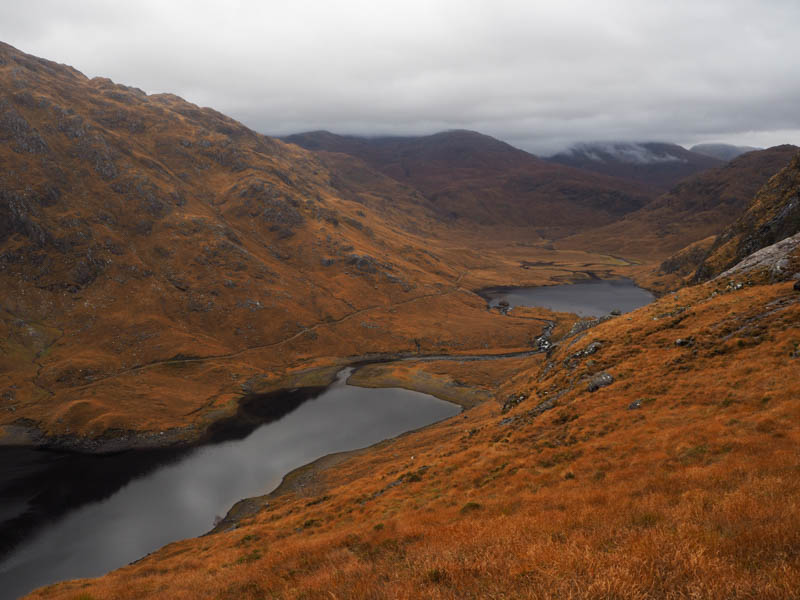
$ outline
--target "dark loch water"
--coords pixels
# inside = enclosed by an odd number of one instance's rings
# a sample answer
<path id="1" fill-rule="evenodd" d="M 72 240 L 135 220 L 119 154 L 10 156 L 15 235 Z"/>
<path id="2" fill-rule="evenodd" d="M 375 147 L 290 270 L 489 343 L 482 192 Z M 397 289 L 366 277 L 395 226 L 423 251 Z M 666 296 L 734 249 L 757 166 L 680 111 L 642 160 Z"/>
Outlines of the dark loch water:
<path id="1" fill-rule="evenodd" d="M 632 280 L 623 278 L 612 280 L 594 280 L 571 284 L 534 287 L 504 287 L 481 290 L 477 292 L 488 301 L 491 307 L 497 306 L 502 301 L 508 302 L 510 307 L 519 306 L 534 306 L 547 308 L 556 311 L 573 313 L 582 316 L 604 316 L 615 310 L 628 312 L 652 302 L 655 298 L 652 293 L 637 286 Z"/>
<path id="2" fill-rule="evenodd" d="M 366 389 L 344 384 L 352 369 L 345 369 L 331 386 L 314 397 L 291 395 L 278 416 L 269 406 L 261 412 L 275 420 L 236 433 L 240 438 L 181 452 L 128 452 L 113 456 L 95 457 L 7 448 L 0 451 L 0 532 L 6 542 L 14 536 L 23 538 L 0 562 L 0 599 L 16 598 L 40 586 L 66 579 L 97 576 L 135 560 L 172 541 L 203 534 L 241 498 L 265 494 L 277 487 L 285 473 L 327 454 L 363 447 L 458 414 L 460 407 L 425 394 L 399 389 Z M 259 407 L 251 406 L 254 415 Z"/>

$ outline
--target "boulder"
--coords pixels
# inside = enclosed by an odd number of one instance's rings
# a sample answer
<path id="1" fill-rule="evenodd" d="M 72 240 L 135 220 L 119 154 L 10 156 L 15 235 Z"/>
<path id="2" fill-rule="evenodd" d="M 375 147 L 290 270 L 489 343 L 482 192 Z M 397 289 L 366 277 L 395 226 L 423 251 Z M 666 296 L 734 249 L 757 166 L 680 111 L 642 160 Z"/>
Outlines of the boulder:
<path id="1" fill-rule="evenodd" d="M 594 392 L 603 387 L 610 385 L 614 382 L 614 377 L 609 373 L 604 371 L 597 374 L 593 376 L 590 380 L 587 388 L 589 392 Z"/>

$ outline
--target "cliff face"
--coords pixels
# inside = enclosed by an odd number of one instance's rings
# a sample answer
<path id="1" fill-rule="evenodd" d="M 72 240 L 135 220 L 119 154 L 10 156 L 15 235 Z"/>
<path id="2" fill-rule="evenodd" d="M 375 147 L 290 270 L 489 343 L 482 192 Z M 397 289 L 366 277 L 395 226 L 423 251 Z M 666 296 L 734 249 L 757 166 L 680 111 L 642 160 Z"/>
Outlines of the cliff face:
<path id="1" fill-rule="evenodd" d="M 692 281 L 698 282 L 706 280 L 734 266 L 750 254 L 798 233 L 800 229 L 800 152 L 794 156 L 789 165 L 772 178 L 760 190 L 744 213 L 717 237 L 708 254 L 696 271 Z"/>

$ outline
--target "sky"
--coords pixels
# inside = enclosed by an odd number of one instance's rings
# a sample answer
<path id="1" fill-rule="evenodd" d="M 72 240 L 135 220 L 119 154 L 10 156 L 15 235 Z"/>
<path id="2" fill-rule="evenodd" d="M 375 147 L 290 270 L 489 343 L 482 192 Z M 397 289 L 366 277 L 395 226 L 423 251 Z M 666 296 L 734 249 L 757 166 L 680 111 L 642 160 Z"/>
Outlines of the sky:
<path id="1" fill-rule="evenodd" d="M 171 92 L 202 106 L 210 106 L 265 134 L 280 135 L 319 129 L 358 135 L 417 135 L 458 128 L 477 130 L 544 156 L 581 141 L 669 141 L 687 146 L 701 142 L 722 142 L 763 147 L 800 140 L 800 0 L 486 0 L 374 0 L 370 1 L 304 0 L 141 0 L 131 1 L 70 0 L 0 1 L 0 39 L 26 52 L 73 66 L 89 76 L 104 76 L 150 93 Z"/>

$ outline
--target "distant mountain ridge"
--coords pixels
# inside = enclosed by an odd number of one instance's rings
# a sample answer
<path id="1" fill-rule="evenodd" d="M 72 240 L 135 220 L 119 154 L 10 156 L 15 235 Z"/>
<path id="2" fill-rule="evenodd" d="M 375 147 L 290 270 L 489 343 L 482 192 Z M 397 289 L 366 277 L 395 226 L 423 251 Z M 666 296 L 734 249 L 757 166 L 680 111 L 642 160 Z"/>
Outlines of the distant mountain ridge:
<path id="1" fill-rule="evenodd" d="M 605 174 L 611 176 L 628 179 L 657 188 L 660 191 L 666 191 L 680 180 L 708 169 L 725 164 L 720 159 L 687 150 L 679 145 L 659 142 L 636 143 L 632 142 L 596 142 L 577 144 L 566 151 L 551 156 L 548 160 L 556 163 Z"/>
<path id="2" fill-rule="evenodd" d="M 284 140 L 310 150 L 349 154 L 362 160 L 374 169 L 421 191 L 444 217 L 489 225 L 508 224 L 576 230 L 609 222 L 644 205 L 655 196 L 655 192 L 645 184 L 557 164 L 537 157 L 494 138 L 473 131 L 455 130 L 419 137 L 384 137 L 372 138 L 338 135 L 325 131 L 310 132 L 287 136 Z"/>
<path id="3" fill-rule="evenodd" d="M 692 146 L 690 151 L 722 160 L 731 160 L 745 153 L 763 149 L 750 146 L 737 146 L 728 144 L 716 143 L 705 143 Z"/>
<path id="4" fill-rule="evenodd" d="M 638 258 L 652 257 L 658 253 L 677 254 L 665 262 L 662 268 L 662 275 L 690 274 L 703 258 L 712 240 L 698 246 L 697 242 L 716 235 L 741 215 L 760 188 L 774 175 L 787 165 L 798 150 L 797 146 L 784 145 L 744 154 L 727 163 L 685 179 L 644 207 L 613 223 L 587 231 L 563 241 L 571 247 L 588 247 Z M 692 247 L 685 252 L 681 250 L 691 243 Z"/>

